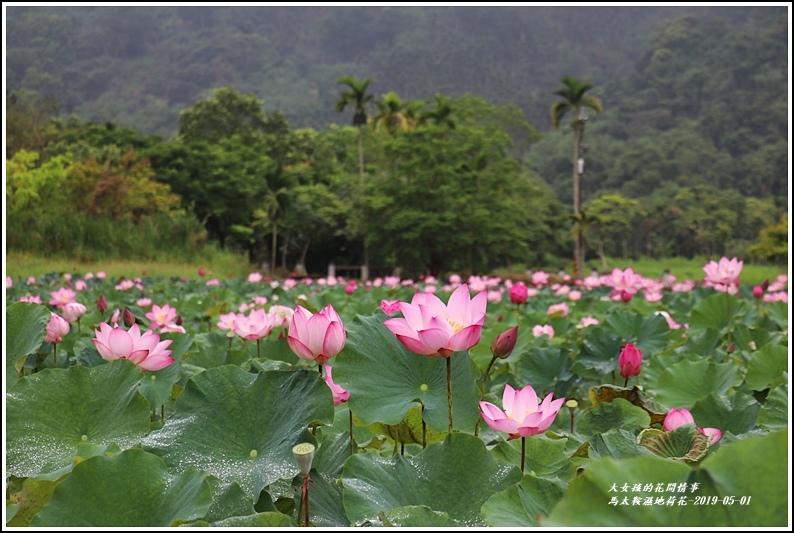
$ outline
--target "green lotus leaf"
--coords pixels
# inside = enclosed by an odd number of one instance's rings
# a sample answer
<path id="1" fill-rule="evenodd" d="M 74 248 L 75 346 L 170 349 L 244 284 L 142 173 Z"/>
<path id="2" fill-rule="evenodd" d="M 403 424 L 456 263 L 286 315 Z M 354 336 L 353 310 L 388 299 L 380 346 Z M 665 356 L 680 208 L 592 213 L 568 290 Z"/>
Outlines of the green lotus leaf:
<path id="1" fill-rule="evenodd" d="M 557 383 L 569 379 L 572 374 L 568 369 L 569 363 L 568 357 L 562 353 L 561 348 L 550 347 L 546 348 L 535 348 L 525 352 L 515 365 L 515 379 L 520 383 L 531 384 L 538 395 L 543 395 L 553 390 Z"/>
<path id="2" fill-rule="evenodd" d="M 144 441 L 145 448 L 162 457 L 171 468 L 181 471 L 191 467 L 204 470 L 227 482 L 235 481 L 255 499 L 265 486 L 278 479 L 292 479 L 299 471 L 291 452 L 293 446 L 303 441 L 305 430 L 316 421 L 330 424 L 333 419 L 333 404 L 331 391 L 317 373 L 304 370 L 293 372 L 274 371 L 255 374 L 246 372 L 233 364 L 206 370 L 192 377 L 174 405 L 174 410 L 161 429 L 152 432 Z"/>
<path id="3" fill-rule="evenodd" d="M 638 437 L 639 445 L 662 457 L 690 462 L 696 462 L 705 457 L 709 447 L 709 438 L 698 431 L 694 424 L 686 424 L 671 431 L 667 431 L 651 428 L 642 431 Z"/>
<path id="4" fill-rule="evenodd" d="M 146 372 L 140 384 L 140 391 L 149 402 L 152 409 L 158 409 L 169 401 L 171 396 L 172 387 L 179 379 L 181 368 L 178 358 L 174 363 L 160 370 Z"/>
<path id="5" fill-rule="evenodd" d="M 334 382 L 350 392 L 349 407 L 365 426 L 378 422 L 391 425 L 399 424 L 403 420 L 414 401 L 419 401 L 425 406 L 424 417 L 429 426 L 439 431 L 448 430 L 448 401 L 447 394 L 446 361 L 442 357 L 432 358 L 410 353 L 383 324 L 378 315 L 366 317 L 358 315 L 346 328 L 347 340 L 345 349 L 334 358 Z M 472 431 L 477 420 L 479 395 L 476 387 L 477 374 L 476 367 L 464 351 L 451 354 L 454 429 Z"/>
<path id="6" fill-rule="evenodd" d="M 139 449 L 129 449 L 116 456 L 95 456 L 76 465 L 69 476 L 56 487 L 50 502 L 32 519 L 32 527 L 167 527 L 178 521 L 192 520 L 202 517 L 212 505 L 212 492 L 204 472 L 191 470 L 174 477 L 169 476 L 165 463 L 158 457 Z"/>
<path id="7" fill-rule="evenodd" d="M 639 427 L 647 427 L 650 423 L 650 417 L 645 410 L 632 404 L 621 398 L 616 398 L 612 402 L 600 404 L 597 408 L 587 410 L 575 423 L 575 432 L 584 435 L 590 435 L 607 432 L 611 429 L 621 429 L 634 430 Z"/>
<path id="8" fill-rule="evenodd" d="M 657 400 L 665 406 L 678 408 L 685 407 L 690 408 L 699 400 L 706 397 L 712 392 L 722 396 L 732 387 L 738 386 L 742 381 L 738 365 L 733 362 L 719 363 L 706 359 L 695 360 L 683 360 L 665 369 L 661 374 L 655 387 Z"/>
<path id="9" fill-rule="evenodd" d="M 757 422 L 762 428 L 771 430 L 787 428 L 789 424 L 788 397 L 788 386 L 784 384 L 772 390 L 768 395 L 758 415 Z"/>
<path id="10" fill-rule="evenodd" d="M 740 350 L 755 351 L 767 345 L 768 343 L 773 342 L 774 336 L 770 331 L 762 327 L 750 327 L 744 324 L 736 324 L 732 330 L 732 339 L 735 344 L 735 349 Z"/>
<path id="11" fill-rule="evenodd" d="M 611 329 L 625 342 L 634 343 L 642 352 L 645 359 L 650 358 L 665 349 L 669 341 L 669 327 L 664 317 L 656 314 L 646 317 L 636 312 L 618 311 L 607 315 L 604 324 Z M 616 360 L 619 355 L 620 350 L 613 354 Z"/>
<path id="12" fill-rule="evenodd" d="M 279 512 L 264 512 L 247 516 L 238 516 L 232 517 L 210 524 L 213 527 L 240 528 L 250 528 L 257 527 L 274 528 L 297 527 L 298 525 L 292 517 Z"/>
<path id="13" fill-rule="evenodd" d="M 695 403 L 691 410 L 691 414 L 699 427 L 706 427 L 717 428 L 724 432 L 728 431 L 737 435 L 748 431 L 755 427 L 758 414 L 761 406 L 753 397 L 738 391 L 726 396 L 719 396 L 713 393 Z"/>
<path id="14" fill-rule="evenodd" d="M 693 470 L 684 463 L 655 457 L 644 457 L 617 461 L 610 458 L 600 459 L 589 464 L 582 475 L 571 481 L 561 501 L 552 511 L 548 519 L 542 521 L 542 526 L 589 527 L 754 527 L 784 527 L 788 521 L 788 477 L 786 468 L 780 468 L 788 462 L 788 431 L 778 431 L 770 434 L 738 440 L 723 446 L 701 462 L 698 469 Z M 646 497 L 653 497 L 653 505 L 644 505 Z M 678 486 L 686 482 L 686 492 L 680 493 Z M 633 497 L 639 497 L 639 505 L 633 505 Z M 648 484 L 654 488 L 653 492 L 644 491 Z M 665 504 L 656 503 L 659 497 L 664 498 Z M 636 485 L 644 490 L 640 492 L 632 490 Z M 610 504 L 612 496 L 618 499 L 616 504 Z M 680 505 L 680 498 L 686 498 L 686 505 Z M 659 496 L 655 490 L 660 484 L 662 488 Z M 670 485 L 676 485 L 675 493 L 669 490 Z M 627 492 L 622 492 L 622 484 L 627 484 Z M 629 501 L 622 503 L 624 496 Z M 672 505 L 667 504 L 674 497 Z"/>
<path id="15" fill-rule="evenodd" d="M 126 360 L 116 360 L 107 364 L 92 368 L 74 366 L 69 369 L 48 369 L 24 378 L 6 395 L 6 440 L 8 473 L 22 477 L 32 477 L 71 466 L 81 444 L 86 443 L 102 446 L 114 442 L 123 449 L 138 445 L 150 430 L 150 405 L 138 391 L 139 384 L 144 375 L 134 363 Z"/>
<path id="16" fill-rule="evenodd" d="M 764 304 L 764 308 L 772 320 L 779 326 L 782 331 L 788 331 L 788 326 L 789 308 L 788 303 L 779 301 Z"/>
<path id="17" fill-rule="evenodd" d="M 751 354 L 747 367 L 747 373 L 745 379 L 748 386 L 753 390 L 759 391 L 768 388 L 770 384 L 782 376 L 783 373 L 788 371 L 788 367 L 789 359 L 788 355 L 789 351 L 786 346 L 769 344 L 762 347 L 757 351 Z"/>
<path id="18" fill-rule="evenodd" d="M 740 300 L 737 296 L 724 293 L 718 293 L 710 296 L 695 305 L 692 309 L 688 323 L 690 331 L 697 331 L 710 328 L 722 331 L 728 327 L 729 323 L 729 314 L 732 320 L 737 316 L 741 316 L 747 313 L 748 308 L 747 304 L 744 300 Z"/>
<path id="19" fill-rule="evenodd" d="M 622 345 L 621 338 L 616 335 L 608 328 L 603 327 L 595 328 L 591 327 L 584 329 L 582 334 L 583 340 L 582 352 L 575 358 L 573 367 L 575 372 L 580 375 L 585 375 L 594 379 L 600 379 L 618 369 L 618 358 Z"/>
<path id="20" fill-rule="evenodd" d="M 480 512 L 481 505 L 492 495 L 519 481 L 521 476 L 518 468 L 498 460 L 489 454 L 481 440 L 469 434 L 453 433 L 442 442 L 432 444 L 412 459 L 397 456 L 387 459 L 381 458 L 373 454 L 357 454 L 346 461 L 342 474 L 343 498 L 346 514 L 353 524 L 378 523 L 380 513 L 403 507 L 424 505 L 437 512 L 446 512 L 457 526 L 477 526 L 484 525 Z"/>
<path id="21" fill-rule="evenodd" d="M 567 439 L 553 439 L 544 434 L 525 438 L 525 472 L 544 478 L 551 479 L 557 478 L 564 481 L 571 479 L 575 474 L 576 470 L 569 457 L 565 452 Z M 491 453 L 498 459 L 520 467 L 521 461 L 521 438 L 508 441 L 503 440 L 492 449 Z"/>
<path id="22" fill-rule="evenodd" d="M 213 501 L 211 506 L 207 512 L 202 518 L 203 521 L 210 523 L 218 522 L 231 517 L 246 516 L 256 514 L 252 497 L 246 493 L 236 482 L 226 482 L 214 476 L 210 475 L 207 480 L 211 488 Z"/>
<path id="23" fill-rule="evenodd" d="M 51 317 L 51 312 L 46 306 L 22 302 L 18 302 L 7 306 L 5 328 L 6 335 L 5 342 L 5 370 L 6 390 L 10 389 L 18 380 L 18 371 L 15 365 L 19 359 L 37 351 L 43 342 L 46 335 L 45 331 Z"/>
<path id="24" fill-rule="evenodd" d="M 640 407 L 648 413 L 650 417 L 651 423 L 662 423 L 666 415 L 666 411 L 662 413 L 663 409 L 656 401 L 651 398 L 646 397 L 638 387 L 625 388 L 613 385 L 603 385 L 596 387 L 591 387 L 588 392 L 588 396 L 592 404 L 596 407 L 602 403 L 606 402 L 610 402 L 617 398 L 622 398 L 628 401 L 634 405 Z"/>
<path id="25" fill-rule="evenodd" d="M 653 455 L 647 449 L 637 444 L 634 436 L 630 433 L 622 429 L 613 429 L 603 433 L 597 433 L 589 439 L 588 455 L 592 459 L 598 459 L 604 457 L 611 457 L 615 459 L 622 459 L 632 457 Z"/>
<path id="26" fill-rule="evenodd" d="M 658 505 L 631 505 L 633 498 L 640 498 L 640 503 L 648 497 L 680 498 L 678 492 L 653 493 L 632 491 L 635 484 L 643 488 L 648 485 L 654 488 L 660 483 L 666 490 L 669 484 L 686 483 L 692 471 L 686 464 L 657 457 L 636 457 L 620 460 L 605 458 L 595 460 L 587 465 L 583 474 L 573 479 L 569 484 L 562 498 L 545 519 L 541 519 L 541 526 L 572 527 L 608 527 L 612 529 L 623 527 L 654 527 L 678 525 L 677 519 L 680 511 L 676 506 Z M 621 505 L 622 498 L 627 498 L 627 505 Z M 627 492 L 621 492 L 623 484 L 627 485 Z M 693 498 L 688 493 L 683 496 Z"/>
<path id="27" fill-rule="evenodd" d="M 380 512 L 378 518 L 386 527 L 415 527 L 419 528 L 440 527 L 454 527 L 455 523 L 447 513 L 434 511 L 427 506 L 420 505 L 416 506 L 407 506 L 393 509 L 387 512 Z"/>
<path id="28" fill-rule="evenodd" d="M 394 425 L 390 425 L 379 423 L 370 424 L 367 429 L 374 434 L 378 434 L 383 435 L 396 446 L 400 444 L 424 444 L 429 444 L 435 442 L 443 441 L 448 433 L 446 432 L 437 431 L 430 427 L 425 427 L 425 432 L 423 438 L 422 417 L 422 409 L 420 405 L 413 405 L 408 411 L 403 420 L 398 424 Z"/>
<path id="29" fill-rule="evenodd" d="M 57 480 L 29 478 L 23 482 L 21 491 L 11 495 L 13 501 L 18 501 L 16 512 L 8 514 L 7 525 L 10 527 L 29 527 L 34 516 L 49 502 L 58 483 Z"/>
<path id="30" fill-rule="evenodd" d="M 528 474 L 523 477 L 520 483 L 494 495 L 482 505 L 482 516 L 487 525 L 493 527 L 538 527 L 541 516 L 547 516 L 556 503 L 560 500 L 567 485 L 559 481 L 551 480 Z"/>

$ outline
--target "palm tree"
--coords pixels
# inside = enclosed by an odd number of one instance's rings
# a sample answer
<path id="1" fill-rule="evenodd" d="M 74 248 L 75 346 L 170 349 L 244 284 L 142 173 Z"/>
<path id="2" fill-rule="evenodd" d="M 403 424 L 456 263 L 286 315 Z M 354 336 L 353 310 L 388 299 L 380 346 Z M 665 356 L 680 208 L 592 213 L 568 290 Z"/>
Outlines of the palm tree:
<path id="1" fill-rule="evenodd" d="M 348 86 L 349 90 L 340 93 L 339 97 L 335 104 L 335 110 L 340 113 L 349 105 L 353 106 L 354 112 L 352 124 L 358 128 L 358 151 L 360 180 L 363 185 L 364 178 L 364 168 L 363 147 L 362 128 L 368 123 L 367 106 L 372 104 L 374 100 L 374 95 L 366 93 L 368 87 L 372 81 L 370 77 L 363 81 L 351 76 L 343 76 L 339 78 L 338 83 Z"/>
<path id="2" fill-rule="evenodd" d="M 588 118 L 585 112 L 586 107 L 592 109 L 597 113 L 601 113 L 603 109 L 601 101 L 596 97 L 586 93 L 593 85 L 589 83 L 581 83 L 575 78 L 571 76 L 564 76 L 560 79 L 563 85 L 553 92 L 563 99 L 556 102 L 551 106 L 551 119 L 553 129 L 557 129 L 563 117 L 570 111 L 573 115 L 572 126 L 574 130 L 573 165 L 573 208 L 575 221 L 574 266 L 574 277 L 580 280 L 583 275 L 584 251 L 581 205 L 581 179 L 584 168 L 584 155 L 587 148 L 584 142 L 585 125 Z"/>
<path id="3" fill-rule="evenodd" d="M 422 113 L 419 118 L 419 123 L 432 123 L 439 126 L 445 126 L 453 130 L 456 126 L 456 121 L 453 108 L 449 97 L 442 96 L 440 93 L 435 93 L 435 104 L 429 110 Z"/>
<path id="4" fill-rule="evenodd" d="M 394 92 L 390 92 L 382 96 L 382 100 L 376 103 L 380 111 L 378 115 L 373 118 L 373 124 L 376 130 L 383 126 L 386 128 L 389 133 L 394 134 L 399 130 L 404 131 L 410 131 L 414 129 L 419 121 L 418 111 L 424 106 L 424 101 L 404 101 Z"/>

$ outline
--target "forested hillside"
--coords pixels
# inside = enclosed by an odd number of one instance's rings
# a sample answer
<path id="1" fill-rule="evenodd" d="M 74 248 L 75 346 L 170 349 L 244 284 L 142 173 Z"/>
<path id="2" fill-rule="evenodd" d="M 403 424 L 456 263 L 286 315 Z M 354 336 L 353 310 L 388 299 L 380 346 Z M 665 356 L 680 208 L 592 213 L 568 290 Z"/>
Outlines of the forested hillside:
<path id="1" fill-rule="evenodd" d="M 494 248 L 472 246 L 471 235 L 495 227 L 474 224 L 458 245 L 456 265 L 485 267 L 501 261 L 545 261 L 569 247 L 570 228 L 562 217 L 573 201 L 571 113 L 553 131 L 550 112 L 563 76 L 575 76 L 603 105 L 602 112 L 588 111 L 583 161 L 581 226 L 587 238 L 588 255 L 680 255 L 755 252 L 760 259 L 782 260 L 777 234 L 787 226 L 789 112 L 788 55 L 789 16 L 787 7 L 189 7 L 52 7 L 6 7 L 7 160 L 23 152 L 39 154 L 35 161 L 22 153 L 14 168 L 31 170 L 57 160 L 67 174 L 88 158 L 119 169 L 126 149 L 137 152 L 128 161 L 151 164 L 151 177 L 172 190 L 216 240 L 242 243 L 255 257 L 276 243 L 286 255 L 305 258 L 305 239 L 276 231 L 305 208 L 329 234 L 319 245 L 343 251 L 349 261 L 360 260 L 360 238 L 369 238 L 381 263 L 410 261 L 424 269 L 434 260 L 419 256 L 398 220 L 390 234 L 368 226 L 368 217 L 385 209 L 386 190 L 392 193 L 391 209 L 412 204 L 398 178 L 414 175 L 416 187 L 437 186 L 438 174 L 475 179 L 472 201 L 483 187 L 499 191 L 508 182 L 522 191 L 513 206 L 497 192 L 490 207 L 530 210 L 537 220 L 518 220 L 495 246 L 500 258 L 485 258 Z M 336 109 L 344 76 L 370 81 L 370 125 L 363 134 L 367 175 L 378 176 L 378 195 L 351 197 L 360 173 L 355 134 L 349 126 L 354 108 Z M 261 205 L 230 209 L 210 183 L 199 200 L 190 184 L 227 174 L 246 149 L 262 151 L 231 174 L 272 176 L 256 197 Z M 243 104 L 254 133 L 214 122 L 207 138 L 191 138 L 185 114 L 216 98 L 221 87 L 232 89 L 230 104 Z M 455 132 L 429 117 L 446 106 L 463 127 Z M 438 161 L 429 168 L 406 158 L 434 145 Z M 510 249 L 511 230 L 532 227 L 538 235 Z M 310 204 L 326 192 L 332 195 L 320 215 Z M 297 164 L 311 165 L 311 176 L 296 177 Z"/>

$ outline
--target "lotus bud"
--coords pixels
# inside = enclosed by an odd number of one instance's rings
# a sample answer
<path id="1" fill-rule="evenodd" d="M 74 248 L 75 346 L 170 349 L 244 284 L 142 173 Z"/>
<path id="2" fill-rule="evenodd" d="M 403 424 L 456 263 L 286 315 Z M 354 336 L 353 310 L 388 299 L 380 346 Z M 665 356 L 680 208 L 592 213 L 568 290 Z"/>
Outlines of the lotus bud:
<path id="1" fill-rule="evenodd" d="M 618 359 L 618 363 L 620 367 L 620 375 L 625 378 L 636 376 L 640 373 L 643 358 L 642 353 L 634 344 L 628 343 L 622 349 Z"/>
<path id="2" fill-rule="evenodd" d="M 107 299 L 103 296 L 105 295 L 100 295 L 96 305 L 98 311 L 102 314 L 107 310 L 108 306 Z"/>
<path id="3" fill-rule="evenodd" d="M 128 308 L 125 308 L 122 317 L 123 322 L 127 328 L 130 328 L 136 321 L 134 316 Z"/>
<path id="4" fill-rule="evenodd" d="M 494 356 L 503 359 L 505 359 L 510 356 L 516 346 L 518 326 L 514 326 L 501 334 L 495 338 L 491 346 L 491 350 Z"/>

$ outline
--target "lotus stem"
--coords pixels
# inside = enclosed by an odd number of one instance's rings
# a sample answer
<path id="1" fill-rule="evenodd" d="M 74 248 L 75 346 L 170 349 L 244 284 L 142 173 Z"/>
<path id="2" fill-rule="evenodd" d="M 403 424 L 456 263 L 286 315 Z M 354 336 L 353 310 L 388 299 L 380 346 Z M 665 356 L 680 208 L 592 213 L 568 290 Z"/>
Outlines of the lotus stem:
<path id="1" fill-rule="evenodd" d="M 354 447 L 355 445 L 353 433 L 353 417 L 352 410 L 348 409 L 349 411 L 349 421 L 350 443 L 350 455 L 352 456 L 354 453 Z"/>
<path id="2" fill-rule="evenodd" d="M 426 448 L 426 423 L 424 419 L 424 410 L 425 408 L 423 403 L 421 403 L 422 425 L 422 445 L 423 449 Z"/>
<path id="3" fill-rule="evenodd" d="M 261 339 L 257 339 L 257 358 L 259 358 L 261 357 L 260 352 L 260 343 Z"/>
<path id="4" fill-rule="evenodd" d="M 300 524 L 301 511 L 304 510 L 304 527 L 310 527 L 309 517 L 310 519 L 309 500 L 309 483 L 313 482 L 309 476 L 309 474 L 304 474 L 303 477 L 304 481 L 301 487 L 301 497 L 298 512 L 298 520 Z"/>
<path id="5" fill-rule="evenodd" d="M 448 408 L 449 432 L 450 435 L 453 431 L 453 409 L 452 390 L 451 367 L 451 356 L 446 358 L 447 380 Z"/>
<path id="6" fill-rule="evenodd" d="M 624 383 L 624 388 L 627 387 L 628 379 L 628 377 L 626 377 Z"/>
<path id="7" fill-rule="evenodd" d="M 485 372 L 483 379 L 482 391 L 481 396 L 481 402 L 484 401 L 484 397 L 486 392 L 486 388 L 487 382 L 491 369 L 498 356 L 494 355 L 488 365 Z M 475 426 L 474 435 L 478 437 L 479 433 L 480 419 L 479 416 Z"/>
<path id="8" fill-rule="evenodd" d="M 521 468 L 522 474 L 524 473 L 525 465 L 525 461 L 526 437 L 522 436 L 522 440 L 521 461 Z"/>
<path id="9" fill-rule="evenodd" d="M 53 346 L 54 365 L 54 369 L 58 367 L 57 362 L 57 343 L 54 343 Z"/>
<path id="10" fill-rule="evenodd" d="M 732 333 L 731 328 L 731 324 L 730 301 L 730 294 L 726 289 L 726 298 L 727 320 L 727 335 L 728 333 L 727 341 L 727 345 L 730 346 Z"/>

